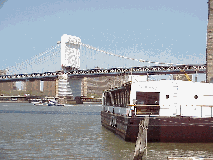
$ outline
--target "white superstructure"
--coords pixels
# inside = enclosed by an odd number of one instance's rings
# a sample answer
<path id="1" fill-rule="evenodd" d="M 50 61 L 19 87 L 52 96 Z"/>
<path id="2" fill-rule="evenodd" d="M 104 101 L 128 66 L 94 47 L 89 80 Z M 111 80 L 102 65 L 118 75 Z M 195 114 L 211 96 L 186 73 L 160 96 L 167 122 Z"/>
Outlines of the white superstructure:
<path id="1" fill-rule="evenodd" d="M 144 98 L 146 96 L 155 95 L 160 102 L 156 101 L 156 104 L 160 106 L 159 116 L 180 116 L 203 117 L 213 117 L 213 83 L 204 83 L 188 81 L 174 80 L 147 81 L 145 76 L 133 76 L 129 78 L 132 82 L 131 86 L 130 101 L 130 106 L 137 105 L 146 105 L 143 100 L 146 99 L 146 104 L 148 97 Z M 152 104 L 153 106 L 153 101 Z"/>

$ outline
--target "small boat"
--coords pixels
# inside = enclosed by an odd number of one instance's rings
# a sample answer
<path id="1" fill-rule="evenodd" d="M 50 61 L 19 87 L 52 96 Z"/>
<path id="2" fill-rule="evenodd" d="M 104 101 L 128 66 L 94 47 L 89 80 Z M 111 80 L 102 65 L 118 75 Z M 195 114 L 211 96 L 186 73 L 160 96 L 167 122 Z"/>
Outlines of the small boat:
<path id="1" fill-rule="evenodd" d="M 54 104 L 48 103 L 48 106 L 54 106 Z"/>
<path id="2" fill-rule="evenodd" d="M 56 102 L 57 101 L 53 101 L 49 100 L 48 102 L 48 106 L 55 106 Z"/>
<path id="3" fill-rule="evenodd" d="M 36 103 L 33 105 L 39 106 L 43 106 L 43 103 L 41 102 L 37 103 Z"/>
<path id="4" fill-rule="evenodd" d="M 53 101 L 49 100 L 48 105 L 49 106 L 64 106 L 64 104 L 61 104 L 56 101 Z"/>
<path id="5" fill-rule="evenodd" d="M 36 102 L 32 102 L 30 103 L 34 105 L 40 103 L 38 101 Z"/>
<path id="6" fill-rule="evenodd" d="M 31 98 L 30 103 L 34 105 L 37 104 L 42 103 L 41 99 L 32 99 Z"/>

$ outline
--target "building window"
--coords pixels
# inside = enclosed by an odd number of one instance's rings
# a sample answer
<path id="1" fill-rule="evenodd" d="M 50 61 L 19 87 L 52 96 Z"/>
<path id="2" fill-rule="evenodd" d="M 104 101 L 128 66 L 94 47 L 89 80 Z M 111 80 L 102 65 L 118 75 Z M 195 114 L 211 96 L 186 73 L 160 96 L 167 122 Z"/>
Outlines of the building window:
<path id="1" fill-rule="evenodd" d="M 196 95 L 193 97 L 196 99 L 199 97 Z"/>
<path id="2" fill-rule="evenodd" d="M 166 99 L 169 99 L 169 95 L 166 95 Z"/>

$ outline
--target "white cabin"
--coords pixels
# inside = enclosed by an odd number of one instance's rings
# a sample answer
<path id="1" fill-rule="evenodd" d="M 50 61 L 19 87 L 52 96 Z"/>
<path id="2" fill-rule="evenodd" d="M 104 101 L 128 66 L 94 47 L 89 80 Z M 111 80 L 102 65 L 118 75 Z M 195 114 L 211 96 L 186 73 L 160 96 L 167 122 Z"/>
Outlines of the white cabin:
<path id="1" fill-rule="evenodd" d="M 156 103 L 160 107 L 159 116 L 179 116 L 202 117 L 213 117 L 213 83 L 204 83 L 188 81 L 174 80 L 147 81 L 147 76 L 130 76 L 130 80 L 132 81 L 131 87 L 130 100 L 130 107 L 131 105 L 133 110 L 134 105 L 156 105 L 152 103 Z M 143 102 L 145 98 L 150 100 L 145 100 L 147 102 Z M 151 103 L 150 101 L 153 97 L 153 101 Z M 151 94 L 152 98 L 149 98 Z M 135 111 L 136 117 L 137 115 Z"/>

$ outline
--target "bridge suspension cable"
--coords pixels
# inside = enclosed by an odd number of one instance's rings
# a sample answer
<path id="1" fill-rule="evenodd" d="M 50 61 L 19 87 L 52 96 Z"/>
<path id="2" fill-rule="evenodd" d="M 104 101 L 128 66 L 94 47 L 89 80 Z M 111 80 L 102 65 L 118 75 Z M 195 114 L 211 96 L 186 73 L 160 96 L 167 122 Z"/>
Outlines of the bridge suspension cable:
<path id="1" fill-rule="evenodd" d="M 41 64 L 43 64 L 47 61 L 56 56 L 60 56 L 60 44 L 55 45 L 57 46 L 52 46 L 52 47 L 47 49 L 47 50 L 32 57 L 30 60 L 28 59 L 20 63 L 16 63 L 16 65 L 14 66 L 10 66 L 6 68 L 7 75 L 8 74 L 16 74 L 21 71 L 22 73 L 27 72 L 28 69 L 32 69 L 28 72 L 32 72 L 34 70 L 42 67 Z M 32 65 L 38 65 L 36 66 L 32 67 L 34 66 Z"/>
<path id="2" fill-rule="evenodd" d="M 53 67 L 49 65 L 51 64 L 47 64 L 44 63 L 50 60 L 52 61 L 49 63 L 51 63 L 55 61 L 58 61 L 54 63 L 60 63 L 59 57 L 61 57 L 61 45 L 59 44 L 55 45 L 57 46 L 53 46 L 45 51 L 34 56 L 30 59 L 28 59 L 20 63 L 16 63 L 16 65 L 7 67 L 6 70 L 7 74 L 13 74 L 24 73 L 31 72 L 29 73 L 36 72 L 43 72 L 43 70 L 38 71 L 38 69 L 42 67 L 42 64 L 46 66 L 43 66 L 43 68 L 45 68 L 45 71 L 48 70 L 47 65 L 50 67 Z M 177 65 L 179 64 L 170 63 L 166 63 L 150 61 L 142 59 L 131 58 L 126 56 L 120 55 L 105 51 L 84 43 L 81 42 L 78 44 L 94 51 L 100 52 L 106 55 L 109 55 L 121 58 L 139 62 L 142 63 L 147 63 L 159 65 L 167 65 L 174 66 L 172 65 Z M 55 70 L 59 70 L 59 68 L 62 65 L 54 65 L 54 66 L 58 67 L 58 69 Z"/>
<path id="3" fill-rule="evenodd" d="M 151 61 L 140 59 L 132 58 L 120 55 L 115 54 L 102 50 L 99 49 L 90 45 L 82 43 L 80 43 L 80 45 L 85 47 L 89 49 L 93 49 L 92 50 L 107 54 L 109 55 L 118 57 L 131 60 L 143 63 L 148 63 L 160 65 L 177 65 L 173 63 L 169 63 L 157 62 Z"/>

